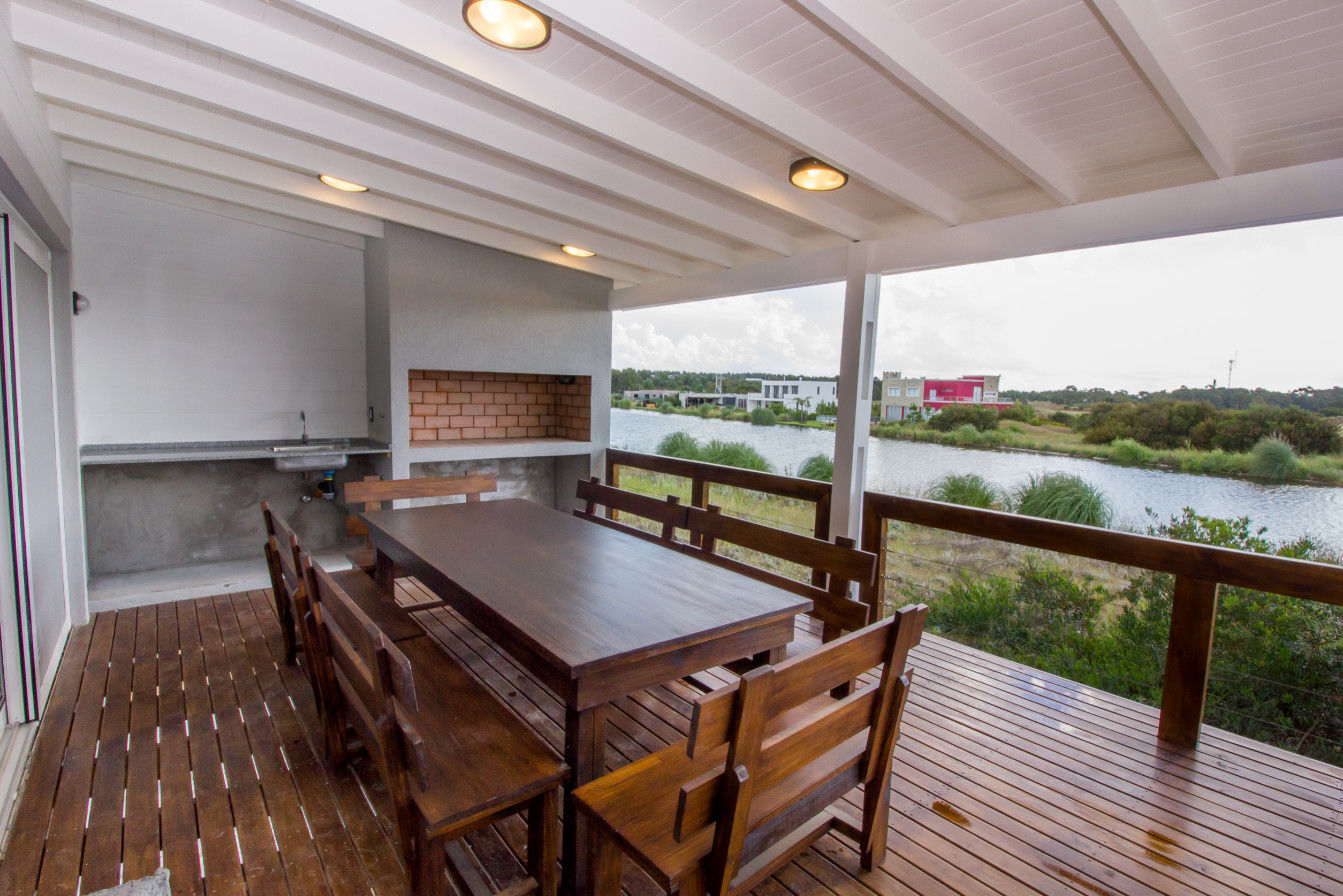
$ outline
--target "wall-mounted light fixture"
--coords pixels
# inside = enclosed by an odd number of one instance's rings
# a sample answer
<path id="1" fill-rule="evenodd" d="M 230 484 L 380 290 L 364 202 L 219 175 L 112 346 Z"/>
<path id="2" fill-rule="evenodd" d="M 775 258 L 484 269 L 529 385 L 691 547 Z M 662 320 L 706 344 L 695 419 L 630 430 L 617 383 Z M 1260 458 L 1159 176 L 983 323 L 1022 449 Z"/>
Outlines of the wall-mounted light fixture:
<path id="1" fill-rule="evenodd" d="M 368 191 L 369 188 L 363 185 L 346 180 L 327 174 L 320 174 L 319 179 L 322 183 L 332 188 L 346 192 L 356 193 Z"/>
<path id="2" fill-rule="evenodd" d="M 570 245 L 564 245 L 560 247 L 564 252 L 572 256 L 580 258 L 589 258 L 596 255 L 593 251 Z"/>
<path id="3" fill-rule="evenodd" d="M 790 167 L 789 180 L 795 186 L 808 191 L 830 191 L 846 185 L 848 178 L 846 174 L 814 157 L 807 157 L 794 161 Z"/>
<path id="4" fill-rule="evenodd" d="M 81 313 L 87 311 L 90 307 L 90 302 L 87 297 L 76 291 L 72 293 L 72 310 L 74 315 L 77 316 Z"/>
<path id="5" fill-rule="evenodd" d="M 549 17 L 516 0 L 465 0 L 462 9 L 463 18 L 470 29 L 483 39 L 499 47 L 517 50 L 528 50 L 539 49 L 550 40 L 552 21 Z"/>

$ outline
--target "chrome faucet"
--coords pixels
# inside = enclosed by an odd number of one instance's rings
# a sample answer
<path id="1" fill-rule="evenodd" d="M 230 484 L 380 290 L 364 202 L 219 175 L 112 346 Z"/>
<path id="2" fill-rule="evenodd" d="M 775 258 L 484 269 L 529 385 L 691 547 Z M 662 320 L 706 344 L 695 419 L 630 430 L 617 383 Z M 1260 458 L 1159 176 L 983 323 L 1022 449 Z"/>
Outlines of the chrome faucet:
<path id="1" fill-rule="evenodd" d="M 305 445 L 310 441 L 306 429 L 306 411 L 302 409 L 299 413 L 299 418 L 302 425 L 301 443 Z"/>

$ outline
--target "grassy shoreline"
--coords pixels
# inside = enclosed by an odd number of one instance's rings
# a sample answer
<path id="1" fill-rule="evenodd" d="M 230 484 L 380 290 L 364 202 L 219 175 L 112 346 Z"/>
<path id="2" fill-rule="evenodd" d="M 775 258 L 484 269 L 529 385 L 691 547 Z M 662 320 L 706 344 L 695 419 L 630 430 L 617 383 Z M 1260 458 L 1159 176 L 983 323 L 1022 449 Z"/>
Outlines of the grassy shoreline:
<path id="1" fill-rule="evenodd" d="M 1201 475 L 1221 476 L 1262 482 L 1267 481 L 1250 473 L 1251 453 L 1186 448 L 1165 450 L 1142 448 L 1138 453 L 1123 445 L 1085 443 L 1079 434 L 1063 426 L 1048 424 L 1036 425 L 1005 420 L 996 430 L 939 432 L 921 424 L 873 423 L 869 431 L 872 437 L 982 450 L 993 450 L 1090 459 L 1117 465 Z M 1299 458 L 1295 473 L 1284 481 L 1298 484 L 1343 486 L 1343 455 L 1307 455 Z M 749 423 L 744 412 L 711 410 L 707 415 L 691 409 L 674 409 L 668 412 L 632 407 L 636 410 Z M 810 421 L 803 423 L 779 420 L 775 425 L 834 430 L 834 425 Z"/>

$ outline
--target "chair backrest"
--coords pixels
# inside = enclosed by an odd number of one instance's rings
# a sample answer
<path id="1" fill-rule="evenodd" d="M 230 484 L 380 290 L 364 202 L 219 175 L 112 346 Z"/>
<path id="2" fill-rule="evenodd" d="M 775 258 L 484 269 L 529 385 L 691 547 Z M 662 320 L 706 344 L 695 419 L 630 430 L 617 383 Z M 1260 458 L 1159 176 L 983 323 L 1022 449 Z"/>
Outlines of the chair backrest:
<path id="1" fill-rule="evenodd" d="M 361 481 L 346 482 L 344 486 L 344 501 L 346 505 L 362 505 L 362 511 L 381 510 L 383 502 L 408 499 L 446 497 L 464 495 L 467 502 L 479 502 L 483 494 L 498 490 L 497 475 L 469 473 L 461 476 L 439 477 L 424 477 L 399 480 L 384 480 L 377 476 L 370 476 Z M 352 515 L 347 518 L 347 534 L 353 537 L 368 535 L 367 529 L 359 518 Z"/>
<path id="2" fill-rule="evenodd" d="M 574 510 L 574 515 L 645 539 L 671 545 L 675 544 L 675 529 L 687 529 L 687 508 L 681 505 L 677 496 L 668 496 L 664 500 L 602 484 L 598 477 L 578 481 L 577 498 L 585 503 L 583 508 Z M 654 533 L 619 521 L 617 513 L 626 513 L 647 520 L 660 527 L 660 533 Z M 598 514 L 598 505 L 607 508 L 605 515 Z"/>
<path id="3" fill-rule="evenodd" d="M 355 728 L 369 753 L 386 773 L 386 751 L 388 716 L 383 695 L 382 668 L 384 644 L 379 629 L 328 573 L 305 553 L 302 560 L 309 588 L 315 599 L 311 603 L 310 614 L 319 646 L 320 661 L 329 668 L 331 682 L 339 691 L 345 711 L 346 721 Z"/>
<path id="4" fill-rule="evenodd" d="M 743 675 L 738 682 L 701 697 L 695 705 L 687 748 L 692 757 L 727 746 L 724 770 L 685 784 L 679 793 L 674 832 L 678 840 L 686 841 L 708 825 L 716 826 L 709 870 L 710 893 L 729 893 L 742 865 L 754 859 L 858 785 L 888 788 L 892 754 L 912 674 L 905 666 L 910 649 L 919 642 L 928 607 L 910 605 L 882 621 L 776 666 L 762 666 Z M 830 699 L 829 692 L 880 666 L 880 674 L 843 699 Z M 887 823 L 883 801 L 874 813 L 884 817 L 864 818 L 864 827 Z M 796 712 L 807 703 L 808 712 Z"/>
<path id="5" fill-rule="evenodd" d="M 869 623 L 870 606 L 849 597 L 849 584 L 855 581 L 860 587 L 869 586 L 876 580 L 877 556 L 857 549 L 852 539 L 838 536 L 834 543 L 724 515 L 713 505 L 705 509 L 687 508 L 687 523 L 693 547 L 688 550 L 705 560 L 811 599 L 814 607 L 809 614 L 823 623 L 823 641 L 827 642 L 846 632 L 858 630 Z M 723 542 L 806 567 L 823 577 L 824 586 L 794 579 L 775 571 L 765 569 L 722 554 L 720 546 Z"/>
<path id="6" fill-rule="evenodd" d="M 409 784 L 426 791 L 431 784 L 429 773 L 429 746 L 414 723 L 420 711 L 412 664 L 402 651 L 393 642 L 385 641 L 384 691 L 390 703 L 390 716 L 400 734 L 399 753 L 395 758 L 401 764 Z"/>
<path id="7" fill-rule="evenodd" d="M 267 521 L 267 527 L 273 539 L 276 553 L 276 559 L 287 596 L 292 600 L 296 592 L 303 587 L 304 580 L 298 564 L 298 556 L 301 551 L 300 543 L 295 532 L 285 519 L 269 510 L 268 505 L 262 504 Z"/>

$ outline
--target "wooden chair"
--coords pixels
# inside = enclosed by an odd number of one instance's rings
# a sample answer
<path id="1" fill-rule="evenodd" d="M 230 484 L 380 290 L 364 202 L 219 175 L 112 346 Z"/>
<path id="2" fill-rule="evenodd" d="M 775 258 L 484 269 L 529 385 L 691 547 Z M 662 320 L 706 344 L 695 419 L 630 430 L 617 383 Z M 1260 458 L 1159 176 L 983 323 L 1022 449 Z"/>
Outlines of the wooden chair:
<path id="1" fill-rule="evenodd" d="M 343 499 L 346 506 L 361 505 L 364 512 L 382 510 L 382 502 L 409 499 L 446 497 L 464 495 L 467 502 L 479 502 L 483 494 L 497 490 L 497 477 L 492 474 L 469 473 L 461 476 L 412 478 L 401 480 L 384 480 L 377 476 L 370 476 L 361 481 L 345 482 Z M 376 551 L 367 540 L 368 532 L 366 527 L 356 515 L 351 514 L 346 521 L 347 536 L 365 538 L 365 546 L 346 552 L 354 567 L 371 572 L 375 563 Z"/>
<path id="2" fill-rule="evenodd" d="M 855 549 L 853 539 L 838 537 L 834 543 L 723 515 L 717 506 L 706 509 L 687 508 L 687 525 L 692 537 L 686 551 L 707 561 L 811 599 L 814 608 L 807 614 L 822 623 L 822 642 L 827 643 L 847 632 L 858 630 L 869 623 L 871 610 L 868 605 L 849 596 L 850 582 L 869 587 L 877 575 L 878 559 L 874 554 Z M 721 554 L 721 543 L 728 543 L 809 568 L 813 573 L 812 582 L 805 582 Z M 740 672 L 750 667 L 742 663 L 728 664 L 729 669 Z"/>
<path id="3" fill-rule="evenodd" d="M 576 497 L 584 503 L 584 507 L 573 511 L 575 516 L 648 540 L 671 546 L 676 545 L 675 530 L 687 528 L 687 509 L 679 504 L 679 497 L 669 496 L 663 500 L 601 484 L 600 478 L 594 477 L 588 480 L 579 480 Z M 659 535 L 635 526 L 624 524 L 613 518 L 613 511 L 632 514 L 662 527 Z M 611 516 L 600 515 L 597 510 L 599 505 L 605 507 Z"/>
<path id="4" fill-rule="evenodd" d="M 443 893 L 446 844 L 500 818 L 526 810 L 529 824 L 528 881 L 508 889 L 509 896 L 539 891 L 542 896 L 553 896 L 556 883 L 558 787 L 567 772 L 563 764 L 528 727 L 425 635 L 393 644 L 330 575 L 310 561 L 305 567 L 316 600 L 311 616 L 327 650 L 332 679 L 341 698 L 340 716 L 355 731 L 387 785 L 394 809 L 402 848 L 415 894 Z M 476 876 L 470 867 L 455 863 L 450 866 L 464 893 L 470 893 Z"/>
<path id="5" fill-rule="evenodd" d="M 833 829 L 857 842 L 862 868 L 873 870 L 885 856 L 893 750 L 912 673 L 904 669 L 909 650 L 919 642 L 927 608 L 909 605 L 883 621 L 840 638 L 805 655 L 746 673 L 737 683 L 701 697 L 695 705 L 689 738 L 575 790 L 574 797 L 593 834 L 593 896 L 619 896 L 622 854 L 628 854 L 668 892 L 679 885 L 682 896 L 735 896 L 756 886 L 781 865 Z M 880 676 L 843 700 L 831 699 L 831 690 L 880 666 Z M 854 819 L 833 804 L 860 783 L 863 787 L 861 819 Z"/>
<path id="6" fill-rule="evenodd" d="M 267 502 L 261 504 L 267 536 L 264 551 L 271 584 L 276 614 L 281 629 L 286 664 L 293 665 L 300 645 L 295 632 L 294 593 L 303 585 L 295 569 L 290 569 L 281 562 L 281 551 L 288 549 L 288 540 L 279 535 L 276 519 Z M 283 524 L 285 529 L 292 534 L 287 525 Z"/>

